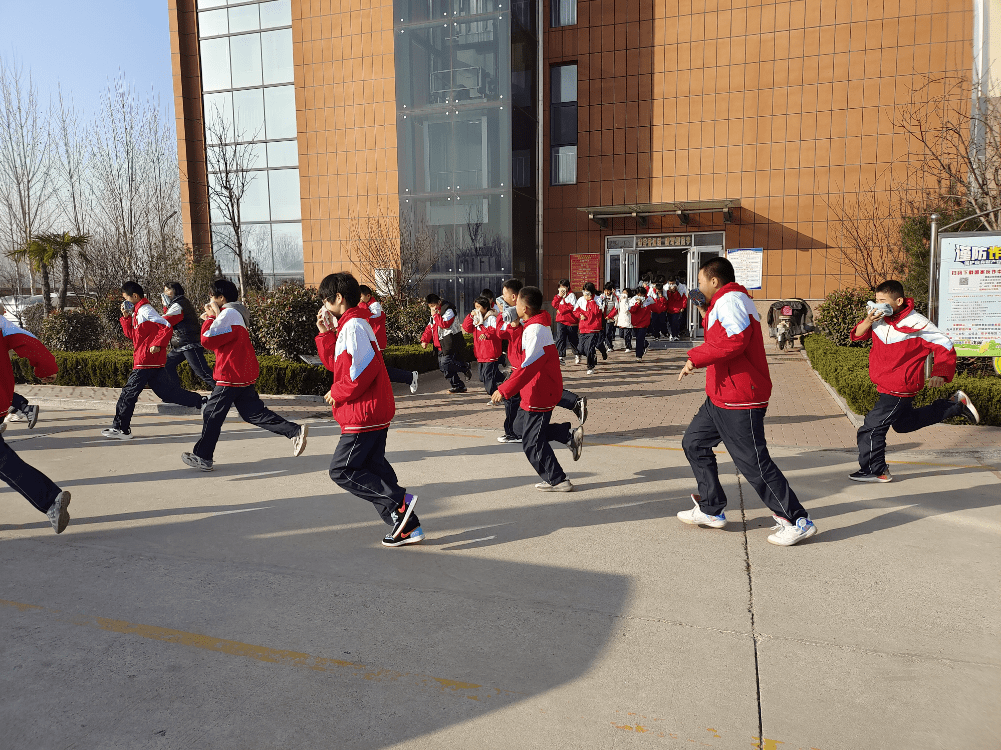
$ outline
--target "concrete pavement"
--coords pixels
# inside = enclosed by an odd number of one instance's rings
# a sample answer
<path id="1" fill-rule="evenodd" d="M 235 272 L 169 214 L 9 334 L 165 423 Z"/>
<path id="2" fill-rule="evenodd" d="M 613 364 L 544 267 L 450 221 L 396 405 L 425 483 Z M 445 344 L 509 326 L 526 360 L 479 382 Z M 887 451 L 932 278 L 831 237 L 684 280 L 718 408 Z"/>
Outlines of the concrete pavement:
<path id="1" fill-rule="evenodd" d="M 631 436 L 644 407 L 620 429 L 596 397 L 583 458 L 575 465 L 564 448 L 557 452 L 580 491 L 565 495 L 536 493 L 531 469 L 516 446 L 499 446 L 494 429 L 456 426 L 453 420 L 500 419 L 478 394 L 461 410 L 438 396 L 438 424 L 408 422 L 390 432 L 389 455 L 404 484 L 420 494 L 418 510 L 429 539 L 418 547 L 385 549 L 378 542 L 386 530 L 368 505 L 333 486 L 325 472 L 338 432 L 328 420 L 313 420 L 306 455 L 293 460 L 287 441 L 237 421 L 226 423 L 213 474 L 194 472 L 178 459 L 196 440 L 197 418 L 152 414 L 136 416 L 134 442 L 108 443 L 98 434 L 109 418 L 99 411 L 46 410 L 33 432 L 15 423 L 3 436 L 21 455 L 73 491 L 71 527 L 60 537 L 17 493 L 2 489 L 0 618 L 5 636 L 0 645 L 0 747 L 21 748 L 602 748 L 609 747 L 924 748 L 997 747 L 1001 741 L 1001 630 L 997 584 L 1001 573 L 1001 453 L 988 448 L 960 455 L 913 449 L 896 453 L 893 484 L 851 485 L 852 453 L 832 446 L 775 447 L 772 451 L 821 529 L 818 537 L 791 549 L 766 544 L 771 517 L 721 453 L 730 524 L 722 531 L 687 527 L 673 518 L 694 488 L 676 433 Z M 408 408 L 434 409 L 428 401 L 400 399 L 402 421 Z"/>

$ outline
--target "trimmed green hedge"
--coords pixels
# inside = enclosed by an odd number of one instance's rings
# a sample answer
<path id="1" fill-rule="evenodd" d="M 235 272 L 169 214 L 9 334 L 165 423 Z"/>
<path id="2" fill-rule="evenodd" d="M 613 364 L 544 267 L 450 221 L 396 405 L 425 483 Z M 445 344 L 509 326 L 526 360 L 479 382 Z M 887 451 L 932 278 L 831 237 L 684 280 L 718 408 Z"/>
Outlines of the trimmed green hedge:
<path id="1" fill-rule="evenodd" d="M 838 346 L 820 334 L 811 334 L 806 339 L 806 352 L 813 367 L 824 380 L 829 383 L 855 413 L 863 415 L 873 408 L 877 397 L 877 391 L 868 374 L 869 349 Z M 937 399 L 948 398 L 957 390 L 965 391 L 976 406 L 981 416 L 981 424 L 1001 426 L 1001 377 L 973 377 L 966 375 L 957 375 L 952 382 L 940 388 L 926 388 L 919 393 L 914 402 L 915 407 L 926 405 Z M 956 420 L 956 424 L 966 424 L 965 420 Z"/>
<path id="2" fill-rule="evenodd" d="M 119 388 L 124 385 L 132 368 L 133 357 L 131 351 L 119 350 L 103 350 L 84 352 L 53 352 L 58 364 L 57 385 Z M 300 362 L 291 362 L 276 356 L 259 356 L 260 374 L 257 383 L 258 392 L 266 394 L 300 394 L 321 395 L 329 391 L 332 381 L 332 374 L 324 368 Z M 388 366 L 425 373 L 438 369 L 437 356 L 433 349 L 424 350 L 418 345 L 389 347 L 384 354 Z M 15 358 L 12 362 L 16 383 L 37 383 L 28 361 Z M 177 368 L 183 386 L 190 390 L 205 389 L 205 384 L 193 375 L 185 361 Z M 206 351 L 206 358 L 210 366 L 214 365 L 214 354 Z M 472 357 L 472 345 L 466 351 Z"/>

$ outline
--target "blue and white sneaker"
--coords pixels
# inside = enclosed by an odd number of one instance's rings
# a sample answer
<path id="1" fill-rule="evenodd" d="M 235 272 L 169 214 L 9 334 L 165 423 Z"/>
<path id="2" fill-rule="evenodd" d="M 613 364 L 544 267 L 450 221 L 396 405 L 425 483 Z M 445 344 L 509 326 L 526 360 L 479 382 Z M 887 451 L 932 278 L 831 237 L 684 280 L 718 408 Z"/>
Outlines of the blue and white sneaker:
<path id="1" fill-rule="evenodd" d="M 767 542 L 780 546 L 791 546 L 816 534 L 818 529 L 808 517 L 799 518 L 795 524 L 784 518 L 777 516 L 773 516 L 777 524 L 770 529 L 775 532 L 767 538 Z"/>
<path id="2" fill-rule="evenodd" d="M 695 506 L 692 510 L 682 511 L 677 514 L 678 519 L 684 523 L 691 525 L 701 525 L 708 526 L 712 528 L 722 528 L 726 525 L 727 521 L 723 512 L 718 515 L 709 515 L 701 511 L 699 504 L 701 499 L 699 495 L 693 494 L 691 496 Z"/>

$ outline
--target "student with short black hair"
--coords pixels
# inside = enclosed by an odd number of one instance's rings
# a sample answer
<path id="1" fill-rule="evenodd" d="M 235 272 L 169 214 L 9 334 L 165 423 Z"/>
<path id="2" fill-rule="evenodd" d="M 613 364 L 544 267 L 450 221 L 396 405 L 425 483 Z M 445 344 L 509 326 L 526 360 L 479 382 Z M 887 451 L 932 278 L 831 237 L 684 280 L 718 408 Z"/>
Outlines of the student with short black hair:
<path id="1" fill-rule="evenodd" d="M 193 374 L 201 380 L 211 389 L 215 384 L 200 341 L 200 326 L 198 314 L 190 300 L 186 297 L 184 288 L 178 281 L 165 283 L 161 298 L 164 308 L 163 317 L 172 326 L 171 351 L 166 355 L 166 373 L 179 382 L 177 368 L 181 362 L 186 360 Z"/>
<path id="2" fill-rule="evenodd" d="M 655 298 L 647 293 L 641 285 L 636 291 L 635 295 L 629 302 L 630 321 L 636 342 L 635 349 L 637 359 L 642 359 L 648 346 L 646 340 L 647 329 L 650 325 L 653 306 L 655 302 Z"/>
<path id="3" fill-rule="evenodd" d="M 852 341 L 872 341 L 869 357 L 869 377 L 877 389 L 878 399 L 857 433 L 860 470 L 849 475 L 851 480 L 862 482 L 891 482 L 892 478 L 885 460 L 886 435 L 891 427 L 898 433 L 909 433 L 953 417 L 962 417 L 972 424 L 979 424 L 979 413 L 967 395 L 959 389 L 948 399 L 939 399 L 919 409 L 912 408 L 914 399 L 925 386 L 925 362 L 929 353 L 933 355 L 933 368 L 927 386 L 940 387 L 953 380 L 956 368 L 956 354 L 952 341 L 924 316 L 915 311 L 913 299 L 906 297 L 902 283 L 888 279 L 875 288 L 875 302 L 869 302 L 867 314 L 850 333 Z"/>
<path id="4" fill-rule="evenodd" d="M 618 314 L 618 296 L 613 283 L 607 281 L 604 285 L 600 301 L 605 313 L 605 317 L 603 325 L 603 335 L 608 351 L 614 351 L 616 324 L 616 318 Z"/>
<path id="5" fill-rule="evenodd" d="M 633 290 L 625 288 L 619 296 L 618 301 L 618 309 L 616 317 L 616 325 L 623 340 L 623 346 L 625 351 L 632 351 L 632 340 L 633 336 L 632 317 L 630 311 L 630 307 L 632 303 Z"/>
<path id="6" fill-rule="evenodd" d="M 492 396 L 492 401 L 499 404 L 502 399 L 520 398 L 520 409 L 516 422 L 516 429 L 521 436 L 524 453 L 543 481 L 534 486 L 541 491 L 571 492 L 574 488 L 559 463 L 549 443 L 555 441 L 568 445 L 576 462 L 582 453 L 584 433 L 582 425 L 571 431 L 569 423 L 551 424 L 551 416 L 563 393 L 563 382 L 551 328 L 551 317 L 542 309 L 543 297 L 541 290 L 535 287 L 523 287 L 517 295 L 516 310 L 523 330 L 519 340 L 524 355 L 519 365 Z"/>
<path id="7" fill-rule="evenodd" d="M 103 430 L 101 435 L 109 439 L 132 440 L 131 421 L 138 398 L 148 385 L 162 401 L 197 409 L 203 406 L 206 399 L 198 394 L 182 388 L 179 382 L 166 373 L 167 347 L 173 333 L 170 323 L 159 314 L 145 296 L 142 286 L 134 281 L 126 281 L 120 286 L 124 301 L 121 306 L 122 314 L 120 321 L 124 334 L 132 342 L 134 349 L 134 367 L 120 393 L 112 426 Z"/>
<path id="8" fill-rule="evenodd" d="M 501 339 L 498 334 L 498 315 L 492 299 L 485 295 L 480 295 L 474 302 L 474 310 L 466 316 L 462 324 L 463 331 L 473 335 L 474 343 L 474 353 L 479 364 L 479 377 L 488 396 L 492 395 L 504 378 L 500 370 L 499 361 L 502 352 Z"/>
<path id="9" fill-rule="evenodd" d="M 418 496 L 406 492 L 399 484 L 396 473 L 385 457 L 388 429 L 395 414 L 395 400 L 375 334 L 359 306 L 360 292 L 358 283 L 350 273 L 334 273 L 323 278 L 318 289 L 324 305 L 317 315 L 317 349 L 324 366 L 334 374 L 331 389 L 324 397 L 332 409 L 333 418 L 341 425 L 341 435 L 330 464 L 329 476 L 342 489 L 373 504 L 382 519 L 392 530 L 381 539 L 384 546 L 395 547 L 417 543 L 424 539 L 424 534 L 414 510 Z M 336 326 L 330 324 L 328 316 L 336 318 Z"/>
<path id="10" fill-rule="evenodd" d="M 464 357 L 468 350 L 456 309 L 452 303 L 442 299 L 433 293 L 426 296 L 425 301 L 431 313 L 431 317 L 421 337 L 422 349 L 432 344 L 438 352 L 439 368 L 450 385 L 448 392 L 452 394 L 466 393 L 467 388 L 459 377 L 461 372 L 468 381 L 471 377 L 471 367 Z"/>
<path id="11" fill-rule="evenodd" d="M 578 337 L 578 320 L 574 312 L 578 297 L 571 291 L 569 279 L 559 279 L 558 289 L 551 303 L 556 313 L 556 337 L 555 342 L 560 364 L 564 363 L 568 343 L 574 352 L 576 365 L 580 363 L 580 353 Z"/>
<path id="12" fill-rule="evenodd" d="M 378 345 L 383 352 L 387 350 L 388 342 L 386 327 L 386 315 L 383 307 L 371 288 L 367 285 L 362 284 L 359 286 L 360 292 L 360 306 L 369 312 L 369 322 L 375 332 Z M 408 385 L 411 393 L 416 394 L 418 390 L 419 371 L 407 371 L 387 365 L 387 372 L 391 382 Z"/>
<path id="13" fill-rule="evenodd" d="M 580 343 L 580 351 L 586 358 L 588 376 L 594 374 L 597 363 L 597 354 L 600 346 L 604 348 L 601 339 L 603 337 L 604 313 L 596 298 L 597 292 L 595 285 L 591 282 L 586 282 L 583 288 L 582 295 L 575 309 L 575 313 L 579 321 Z"/>
<path id="14" fill-rule="evenodd" d="M 723 443 L 736 467 L 771 511 L 776 522 L 767 541 L 780 546 L 790 546 L 814 535 L 817 530 L 784 476 L 769 455 L 765 440 L 764 419 L 772 387 L 764 347 L 759 313 L 744 287 L 736 283 L 732 264 L 726 258 L 716 257 L 702 264 L 699 273 L 699 289 L 709 301 L 704 322 L 705 336 L 703 345 L 689 350 L 687 362 L 678 377 L 679 381 L 699 368 L 706 367 L 706 399 L 685 432 L 682 447 L 695 475 L 699 493 L 691 495 L 695 508 L 677 513 L 678 519 L 687 524 L 722 528 L 727 523 L 724 511 L 727 499 L 719 480 L 717 463 L 713 448 Z"/>
<path id="15" fill-rule="evenodd" d="M 215 449 L 228 412 L 234 405 L 244 421 L 290 439 L 293 445 L 292 456 L 300 456 L 306 447 L 308 427 L 288 421 L 267 408 L 256 391 L 255 384 L 259 374 L 259 363 L 250 339 L 248 326 L 249 312 L 238 300 L 237 286 L 226 278 L 213 281 L 210 303 L 205 304 L 201 334 L 202 345 L 215 352 L 214 376 L 216 384 L 203 409 L 203 427 L 201 436 L 190 453 L 182 453 L 182 461 L 188 466 L 205 471 L 213 470 Z"/>

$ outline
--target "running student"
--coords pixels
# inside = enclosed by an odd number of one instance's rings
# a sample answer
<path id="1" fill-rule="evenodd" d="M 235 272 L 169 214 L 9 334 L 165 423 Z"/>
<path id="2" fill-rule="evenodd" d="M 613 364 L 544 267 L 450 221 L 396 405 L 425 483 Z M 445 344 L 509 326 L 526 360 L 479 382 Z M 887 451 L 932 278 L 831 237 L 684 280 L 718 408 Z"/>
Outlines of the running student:
<path id="1" fill-rule="evenodd" d="M 425 538 L 414 508 L 418 497 L 408 493 L 400 486 L 395 472 L 385 457 L 388 428 L 395 414 L 395 400 L 382 355 L 373 330 L 359 305 L 360 291 L 358 283 L 350 273 L 335 273 L 324 277 L 318 289 L 324 304 L 317 316 L 317 349 L 324 366 L 333 373 L 333 384 L 324 398 L 332 408 L 333 418 L 341 425 L 341 435 L 330 464 L 329 475 L 338 486 L 350 493 L 373 504 L 380 517 L 393 529 L 381 540 L 384 546 L 394 547 L 417 543 Z M 328 325 L 325 312 L 337 318 L 336 327 Z"/>
<path id="2" fill-rule="evenodd" d="M 522 342 L 523 328 L 517 312 L 517 302 L 520 291 L 524 286 L 520 279 L 509 279 L 504 285 L 502 292 L 506 308 L 497 334 L 508 343 L 508 357 L 510 361 L 512 375 L 520 367 L 524 357 Z M 516 394 L 504 400 L 505 410 L 504 434 L 496 439 L 501 443 L 521 443 L 521 436 L 516 427 L 516 419 L 519 413 L 520 396 Z M 573 412 L 582 426 L 587 418 L 587 398 L 563 389 L 558 405 Z"/>
<path id="3" fill-rule="evenodd" d="M 7 428 L 9 422 L 25 420 L 29 429 L 33 428 L 37 422 L 39 411 L 38 405 L 30 405 L 26 398 L 13 391 L 12 397 L 7 416 L 0 424 L 0 434 L 3 434 Z M 1 302 L 0 305 L 0 317 L 5 317 L 7 310 Z M 24 330 L 17 327 L 15 322 L 5 319 L 8 323 L 12 323 L 20 330 Z M 24 332 L 28 335 L 32 335 L 26 331 Z"/>
<path id="4" fill-rule="evenodd" d="M 520 365 L 491 397 L 495 403 L 518 396 L 521 408 L 517 417 L 516 429 L 521 436 L 524 453 L 543 481 L 534 486 L 541 491 L 571 492 L 574 488 L 558 461 L 549 443 L 553 441 L 565 444 L 570 448 L 575 462 L 579 460 L 583 447 L 583 426 L 571 430 L 569 423 L 551 424 L 551 416 L 563 393 L 562 377 L 552 333 L 550 316 L 542 310 L 543 298 L 542 291 L 535 287 L 523 287 L 518 294 L 516 309 L 523 330 L 519 340 L 523 355 Z"/>
<path id="5" fill-rule="evenodd" d="M 467 315 L 462 324 L 463 331 L 472 334 L 474 339 L 474 353 L 479 364 L 479 377 L 485 388 L 487 395 L 492 396 L 503 379 L 500 369 L 499 361 L 502 351 L 502 343 L 498 333 L 498 323 L 499 317 L 494 307 L 494 301 L 483 294 L 474 301 L 474 311 Z"/>
<path id="6" fill-rule="evenodd" d="M 165 285 L 161 298 L 164 308 L 163 317 L 172 327 L 171 349 L 166 358 L 166 373 L 179 383 L 177 368 L 181 362 L 186 360 L 193 374 L 205 383 L 210 389 L 214 387 L 215 383 L 204 355 L 204 349 L 201 344 L 199 314 L 185 294 L 183 286 L 178 282 L 170 282 Z"/>
<path id="7" fill-rule="evenodd" d="M 765 441 L 764 422 L 771 386 L 758 312 L 744 287 L 736 283 L 732 264 L 726 258 L 714 257 L 702 264 L 698 276 L 700 290 L 710 302 L 705 316 L 703 345 L 689 350 L 687 362 L 678 377 L 678 381 L 698 368 L 706 367 L 706 400 L 685 432 L 682 445 L 696 478 L 699 494 L 692 494 L 695 508 L 676 514 L 683 523 L 720 528 L 726 525 L 724 510 L 727 500 L 719 480 L 717 462 L 712 449 L 723 442 L 737 468 L 771 511 L 777 523 L 767 541 L 780 546 L 790 546 L 814 535 L 817 530 L 784 476 L 769 455 Z"/>
<path id="8" fill-rule="evenodd" d="M 636 290 L 636 294 L 629 303 L 629 311 L 631 318 L 631 323 L 636 342 L 635 350 L 637 359 L 642 359 L 647 347 L 646 338 L 647 330 L 650 325 L 652 307 L 654 303 L 654 297 L 644 294 L 644 289 L 641 287 Z"/>
<path id="9" fill-rule="evenodd" d="M 560 364 L 564 364 L 567 345 L 569 344 L 575 355 L 575 363 L 580 364 L 580 352 L 578 336 L 578 320 L 573 312 L 578 299 L 570 289 L 570 282 L 566 279 L 560 279 L 558 286 L 558 290 L 552 301 L 552 306 L 556 312 L 556 346 Z"/>
<path id="10" fill-rule="evenodd" d="M 202 407 L 206 399 L 196 393 L 183 389 L 178 381 L 167 374 L 166 367 L 167 354 L 166 348 L 172 337 L 172 329 L 168 321 L 159 314 L 145 296 L 142 286 L 134 281 L 127 281 L 122 284 L 121 290 L 124 301 L 121 307 L 123 317 L 119 320 L 125 336 L 131 340 L 134 348 L 134 365 L 118 400 L 112 427 L 103 430 L 102 435 L 107 438 L 123 440 L 132 439 L 131 423 L 136 403 L 144 388 L 149 386 L 162 401 L 198 409 Z"/>
<path id="11" fill-rule="evenodd" d="M 456 310 L 450 302 L 442 300 L 437 294 L 429 294 L 425 299 L 432 316 L 421 337 L 421 345 L 424 349 L 431 343 L 438 351 L 439 368 L 450 385 L 448 392 L 454 394 L 465 393 L 467 389 L 459 377 L 459 373 L 463 373 L 468 381 L 471 377 L 471 369 L 469 363 L 464 360 L 463 356 L 466 352 L 466 344 Z"/>
<path id="12" fill-rule="evenodd" d="M 603 358 L 608 359 L 603 342 L 604 311 L 596 299 L 596 286 L 588 281 L 584 286 L 582 293 L 582 297 L 574 311 L 579 321 L 580 340 L 580 351 L 586 358 L 588 375 L 592 375 L 597 364 L 597 353 L 601 350 Z"/>
<path id="13" fill-rule="evenodd" d="M 605 317 L 603 325 L 603 335 L 608 351 L 614 351 L 615 332 L 616 326 L 615 320 L 618 313 L 618 298 L 616 294 L 614 285 L 610 282 L 606 282 L 603 289 L 603 292 L 599 300 L 605 312 Z"/>
<path id="14" fill-rule="evenodd" d="M 633 294 L 632 290 L 627 288 L 622 291 L 618 301 L 618 309 L 616 317 L 616 325 L 622 336 L 625 351 L 632 351 L 632 340 L 633 336 L 632 317 L 630 311 Z"/>
<path id="15" fill-rule="evenodd" d="M 46 514 L 55 532 L 63 533 L 70 519 L 68 508 L 72 493 L 60 489 L 50 478 L 22 460 L 0 436 L 0 478 L 32 504 L 38 510 Z M 32 334 L 0 315 L 0 338 L 2 342 L 0 349 L 0 407 L 9 409 L 14 391 L 14 376 L 10 355 L 11 351 L 28 360 L 36 376 L 46 383 L 54 383 L 58 365 L 53 356 L 43 344 Z"/>
<path id="16" fill-rule="evenodd" d="M 672 279 L 665 284 L 666 291 L 664 295 L 667 303 L 667 311 L 670 327 L 669 341 L 680 341 L 681 319 L 683 313 L 687 305 L 687 297 L 682 295 L 679 291 L 676 281 Z"/>
<path id="17" fill-rule="evenodd" d="M 366 285 L 360 285 L 361 298 L 359 304 L 369 312 L 369 322 L 375 333 L 377 342 L 381 351 L 385 352 L 388 344 L 386 329 L 386 317 L 384 309 L 379 300 L 375 297 L 371 288 Z M 411 394 L 417 394 L 419 371 L 406 371 L 399 368 L 387 367 L 387 372 L 391 382 L 401 383 L 409 386 Z"/>
<path id="18" fill-rule="evenodd" d="M 913 400 L 925 385 L 925 361 L 929 353 L 933 354 L 934 364 L 927 386 L 935 388 L 953 380 L 956 368 L 956 355 L 952 341 L 925 317 L 914 310 L 914 299 L 905 298 L 902 283 L 888 279 L 875 290 L 876 305 L 871 304 L 867 315 L 850 334 L 853 341 L 872 340 L 869 358 L 870 379 L 877 389 L 878 399 L 857 433 L 860 470 L 850 475 L 850 479 L 861 482 L 891 482 L 892 478 L 885 460 L 886 435 L 891 426 L 897 433 L 908 433 L 953 417 L 962 417 L 974 425 L 979 423 L 978 411 L 964 392 L 958 389 L 949 399 L 939 399 L 924 407 L 913 409 Z"/>
<path id="19" fill-rule="evenodd" d="M 248 331 L 249 310 L 238 301 L 238 290 L 234 283 L 226 279 L 217 279 L 213 283 L 210 301 L 205 307 L 201 336 L 202 345 L 215 352 L 214 377 L 216 384 L 203 409 L 203 427 L 201 436 L 191 452 L 182 453 L 182 461 L 188 466 L 205 471 L 212 471 L 214 451 L 229 409 L 234 405 L 244 421 L 290 439 L 293 445 L 292 456 L 300 456 L 306 447 L 308 427 L 291 422 L 267 409 L 254 387 L 259 374 L 259 364 Z"/>

